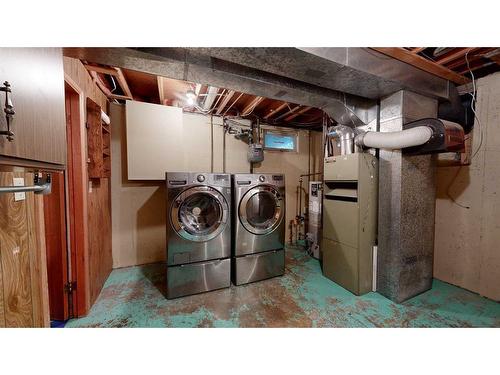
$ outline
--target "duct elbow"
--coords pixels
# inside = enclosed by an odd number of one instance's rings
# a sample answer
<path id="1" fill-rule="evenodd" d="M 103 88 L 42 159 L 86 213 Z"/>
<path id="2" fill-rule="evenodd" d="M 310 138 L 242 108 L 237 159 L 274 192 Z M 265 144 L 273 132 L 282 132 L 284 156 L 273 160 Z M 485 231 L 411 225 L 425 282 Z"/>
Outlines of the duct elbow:
<path id="1" fill-rule="evenodd" d="M 394 149 L 401 149 L 421 145 L 429 141 L 433 134 L 432 128 L 425 126 L 419 126 L 405 130 L 392 132 L 376 132 L 370 131 L 356 136 L 355 141 L 356 144 L 361 147 L 371 148 Z"/>

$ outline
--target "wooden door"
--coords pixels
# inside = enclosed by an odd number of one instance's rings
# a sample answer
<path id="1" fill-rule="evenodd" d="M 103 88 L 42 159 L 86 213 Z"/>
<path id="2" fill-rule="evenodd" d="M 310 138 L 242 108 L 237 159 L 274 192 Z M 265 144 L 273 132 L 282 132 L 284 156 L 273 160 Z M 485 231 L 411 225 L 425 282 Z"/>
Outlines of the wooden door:
<path id="1" fill-rule="evenodd" d="M 68 251 L 66 237 L 67 233 L 66 228 L 65 184 L 63 171 L 56 173 L 52 173 L 52 193 L 48 195 L 44 196 L 44 212 L 47 264 L 49 298 L 50 302 L 50 316 L 51 320 L 67 320 L 69 317 L 69 305 L 67 285 L 68 285 Z"/>
<path id="2" fill-rule="evenodd" d="M 84 117 L 81 94 L 69 84 L 65 82 L 65 103 L 67 138 L 67 167 L 66 171 L 67 193 L 67 204 L 69 239 L 71 280 L 77 286 L 72 295 L 70 308 L 74 317 L 80 317 L 86 315 L 90 307 L 89 289 L 88 242 L 87 198 L 86 183 L 87 177 L 85 172 L 87 163 L 84 146 L 85 140 Z"/>
<path id="3" fill-rule="evenodd" d="M 12 193 L 0 193 L 0 325 L 7 327 L 47 327 L 49 323 L 47 281 L 44 228 L 43 203 L 42 196 L 26 192 L 24 198 L 17 197 Z M 25 185 L 33 185 L 34 173 L 14 172 L 0 172 L 0 186 L 13 186 L 13 178 L 23 178 Z"/>
<path id="4" fill-rule="evenodd" d="M 10 83 L 12 92 L 11 97 L 15 112 L 12 123 L 11 130 L 14 134 L 14 140 L 10 143 L 5 136 L 0 136 L 0 155 L 11 157 L 57 164 L 65 164 L 66 158 L 66 144 L 64 114 L 64 77 L 62 53 L 61 48 L 0 48 L 0 86 L 5 80 Z M 6 93 L 0 92 L 0 130 L 6 130 L 6 121 L 3 111 L 3 105 Z"/>

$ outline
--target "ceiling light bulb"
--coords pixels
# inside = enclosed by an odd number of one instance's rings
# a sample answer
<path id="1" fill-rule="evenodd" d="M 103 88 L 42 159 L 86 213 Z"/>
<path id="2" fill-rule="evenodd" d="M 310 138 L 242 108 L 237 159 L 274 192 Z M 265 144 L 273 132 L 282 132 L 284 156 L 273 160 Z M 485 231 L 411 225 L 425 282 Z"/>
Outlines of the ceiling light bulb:
<path id="1" fill-rule="evenodd" d="M 194 91 L 193 90 L 188 90 L 186 93 L 186 97 L 189 99 L 193 99 L 193 101 L 195 97 L 196 99 L 196 95 Z"/>
<path id="2" fill-rule="evenodd" d="M 194 104 L 194 99 L 192 97 L 188 97 L 186 102 L 188 102 L 186 103 L 190 106 L 193 106 Z"/>

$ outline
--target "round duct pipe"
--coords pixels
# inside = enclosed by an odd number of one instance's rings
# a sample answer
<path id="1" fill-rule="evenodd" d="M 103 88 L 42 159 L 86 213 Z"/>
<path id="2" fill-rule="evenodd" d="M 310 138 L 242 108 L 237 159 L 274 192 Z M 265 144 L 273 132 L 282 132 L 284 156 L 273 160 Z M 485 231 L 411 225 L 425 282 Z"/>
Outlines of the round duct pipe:
<path id="1" fill-rule="evenodd" d="M 400 131 L 390 132 L 376 132 L 370 131 L 357 135 L 355 139 L 356 145 L 367 148 L 398 149 L 422 145 L 423 144 L 429 141 L 433 134 L 433 129 L 425 125 L 416 127 Z"/>

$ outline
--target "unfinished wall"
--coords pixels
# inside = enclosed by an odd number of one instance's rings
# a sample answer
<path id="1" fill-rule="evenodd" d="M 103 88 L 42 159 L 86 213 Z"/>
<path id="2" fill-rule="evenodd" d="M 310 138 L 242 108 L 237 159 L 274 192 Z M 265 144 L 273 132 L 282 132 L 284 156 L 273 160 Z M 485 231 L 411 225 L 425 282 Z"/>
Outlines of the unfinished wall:
<path id="1" fill-rule="evenodd" d="M 437 175 L 436 221 L 435 234 L 434 276 L 439 279 L 473 291 L 497 301 L 500 301 L 500 215 L 500 152 L 500 72 L 478 80 L 477 85 L 478 92 L 477 111 L 480 123 L 476 120 L 473 135 L 473 154 L 478 150 L 481 139 L 481 128 L 483 133 L 482 146 L 473 158 L 470 166 L 438 168 Z"/>
<path id="2" fill-rule="evenodd" d="M 113 264 L 115 268 L 165 260 L 166 241 L 165 232 L 166 218 L 165 189 L 163 181 L 128 181 L 127 176 L 127 158 L 125 122 L 125 106 L 110 104 L 110 114 L 113 126 L 111 139 L 112 167 L 111 187 L 112 191 L 112 208 Z M 287 223 L 294 218 L 296 210 L 296 188 L 300 174 L 316 171 L 320 171 L 321 133 L 313 132 L 310 139 L 308 131 L 299 131 L 298 153 L 274 152 L 266 152 L 264 162 L 254 168 L 254 173 L 269 172 L 286 173 L 286 217 Z M 226 139 L 226 173 L 250 173 L 250 166 L 247 161 L 247 145 L 227 134 Z M 221 118 L 213 116 L 213 172 L 222 172 L 224 163 L 223 152 L 223 131 Z M 202 164 L 204 171 L 210 171 L 212 163 L 210 141 L 208 136 L 202 150 L 189 143 L 184 146 L 192 150 L 193 165 L 199 170 Z M 184 114 L 184 122 L 195 123 L 199 126 L 211 127 L 210 117 L 194 114 Z M 309 159 L 309 148 L 314 151 Z M 303 180 L 306 188 L 307 179 Z"/>

